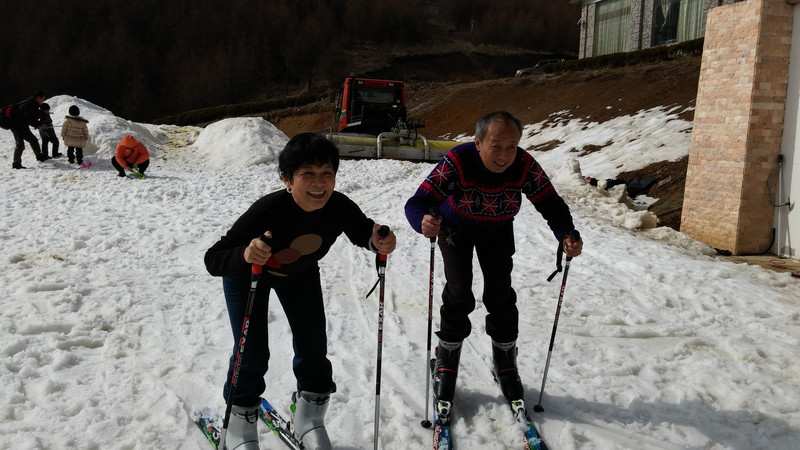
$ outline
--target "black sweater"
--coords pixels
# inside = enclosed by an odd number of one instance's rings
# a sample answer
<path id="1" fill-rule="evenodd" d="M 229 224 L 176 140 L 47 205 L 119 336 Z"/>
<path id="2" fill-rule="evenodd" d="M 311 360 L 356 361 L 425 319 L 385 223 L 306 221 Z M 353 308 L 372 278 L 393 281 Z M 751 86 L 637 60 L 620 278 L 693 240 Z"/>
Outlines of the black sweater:
<path id="1" fill-rule="evenodd" d="M 342 193 L 334 192 L 324 207 L 313 212 L 304 212 L 294 201 L 288 192 L 281 190 L 267 195 L 258 200 L 238 219 L 227 233 L 205 253 L 204 261 L 208 272 L 215 276 L 242 276 L 250 273 L 251 265 L 244 260 L 244 251 L 251 241 L 267 231 L 272 233 L 271 246 L 274 254 L 264 267 L 264 272 L 276 276 L 289 276 L 300 273 L 316 265 L 327 253 L 340 234 L 345 233 L 353 244 L 365 248 L 370 248 L 370 241 L 374 222 L 366 216 L 355 203 Z"/>

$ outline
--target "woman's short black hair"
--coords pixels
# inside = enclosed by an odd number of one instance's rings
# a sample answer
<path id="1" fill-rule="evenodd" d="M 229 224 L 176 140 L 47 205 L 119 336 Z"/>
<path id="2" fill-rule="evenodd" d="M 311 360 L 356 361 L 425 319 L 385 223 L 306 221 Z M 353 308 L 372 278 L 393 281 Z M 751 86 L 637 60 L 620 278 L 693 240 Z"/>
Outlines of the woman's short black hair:
<path id="1" fill-rule="evenodd" d="M 337 146 L 320 134 L 312 133 L 302 133 L 291 138 L 279 155 L 278 159 L 279 165 L 279 172 L 286 179 L 291 182 L 294 172 L 303 165 L 323 165 L 330 162 L 335 174 L 338 170 L 339 160 L 339 152 Z"/>

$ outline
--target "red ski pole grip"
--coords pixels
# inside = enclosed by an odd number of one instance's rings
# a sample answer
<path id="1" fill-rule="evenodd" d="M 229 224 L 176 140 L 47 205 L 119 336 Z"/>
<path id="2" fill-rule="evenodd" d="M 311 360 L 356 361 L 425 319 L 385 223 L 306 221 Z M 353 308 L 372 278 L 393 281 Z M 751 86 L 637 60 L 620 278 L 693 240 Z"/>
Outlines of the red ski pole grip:
<path id="1" fill-rule="evenodd" d="M 258 264 L 252 264 L 251 270 L 251 274 L 255 276 L 261 275 L 263 266 Z M 262 233 L 259 237 L 261 241 L 271 246 L 272 246 L 272 243 L 271 238 L 269 238 L 263 234 Z"/>

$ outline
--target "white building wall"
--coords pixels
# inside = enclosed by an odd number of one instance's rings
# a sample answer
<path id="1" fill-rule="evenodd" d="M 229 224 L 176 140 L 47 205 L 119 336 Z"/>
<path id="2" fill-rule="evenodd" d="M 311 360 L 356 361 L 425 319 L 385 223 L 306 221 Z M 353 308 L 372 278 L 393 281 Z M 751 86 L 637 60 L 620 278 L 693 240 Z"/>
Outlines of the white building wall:
<path id="1" fill-rule="evenodd" d="M 796 259 L 800 258 L 800 205 L 798 201 L 800 197 L 800 134 L 798 130 L 800 115 L 800 6 L 794 6 L 793 26 L 785 116 L 781 152 L 783 156 L 783 167 L 777 193 L 777 201 L 784 204 L 788 199 L 792 204 L 792 208 L 784 206 L 776 209 L 775 225 L 776 233 L 775 254 Z"/>

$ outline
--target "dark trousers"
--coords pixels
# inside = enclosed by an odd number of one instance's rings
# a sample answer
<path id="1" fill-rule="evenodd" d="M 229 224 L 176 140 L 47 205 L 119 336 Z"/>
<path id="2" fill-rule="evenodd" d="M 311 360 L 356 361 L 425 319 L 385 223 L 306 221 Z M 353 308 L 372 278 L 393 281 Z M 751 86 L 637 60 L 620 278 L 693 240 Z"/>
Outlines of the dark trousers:
<path id="1" fill-rule="evenodd" d="M 77 160 L 77 163 L 80 164 L 83 162 L 83 149 L 80 147 L 68 147 L 67 153 L 68 161 L 72 163 Z"/>
<path id="2" fill-rule="evenodd" d="M 51 128 L 44 129 L 39 131 L 40 136 L 42 141 L 42 155 L 46 157 L 49 155 L 48 151 L 48 147 L 51 142 L 52 144 L 52 152 L 53 156 L 58 155 L 59 141 L 54 130 L 51 124 Z"/>
<path id="3" fill-rule="evenodd" d="M 321 393 L 333 391 L 332 367 L 327 355 L 326 321 L 318 266 L 302 274 L 283 279 L 266 275 L 258 283 L 237 384 L 233 400 L 233 405 L 246 406 L 258 403 L 259 398 L 266 388 L 264 377 L 267 371 L 270 356 L 268 338 L 268 305 L 270 289 L 274 290 L 282 306 L 292 332 L 292 343 L 294 351 L 293 369 L 297 382 L 297 390 Z M 240 336 L 242 331 L 246 305 L 250 289 L 250 277 L 223 277 L 223 288 L 234 339 L 234 345 L 223 395 L 228 398 Z M 289 345 L 286 341 L 277 345 Z"/>
<path id="4" fill-rule="evenodd" d="M 466 338 L 471 333 L 471 324 L 468 315 L 475 310 L 476 300 L 472 290 L 473 274 L 473 249 L 477 257 L 484 279 L 484 286 L 482 300 L 488 312 L 485 321 L 487 335 L 499 342 L 511 342 L 517 339 L 519 314 L 516 305 L 516 294 L 511 285 L 511 274 L 515 249 L 513 226 L 513 221 L 491 231 L 469 232 L 454 229 L 446 224 L 442 226 L 438 241 L 444 264 L 446 283 L 442 294 L 443 304 L 440 310 L 441 324 L 437 336 L 444 341 L 457 342 Z"/>
<path id="5" fill-rule="evenodd" d="M 34 136 L 29 127 L 22 128 L 15 128 L 11 130 L 15 139 L 15 147 L 12 165 L 15 167 L 21 166 L 21 159 L 25 146 L 25 142 L 29 143 L 33 152 L 38 162 L 43 160 L 40 145 L 38 139 Z"/>
<path id="6" fill-rule="evenodd" d="M 111 162 L 114 168 L 119 172 L 120 176 L 125 176 L 125 170 L 117 161 L 115 157 L 111 157 Z M 149 165 L 149 159 L 143 162 L 138 164 L 138 170 L 143 174 Z M 131 166 L 130 162 L 128 165 Z"/>

